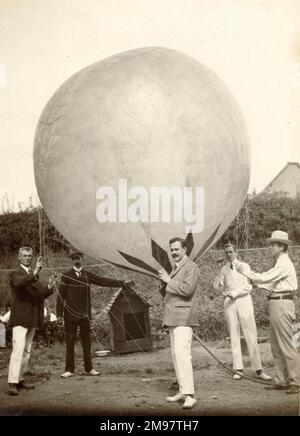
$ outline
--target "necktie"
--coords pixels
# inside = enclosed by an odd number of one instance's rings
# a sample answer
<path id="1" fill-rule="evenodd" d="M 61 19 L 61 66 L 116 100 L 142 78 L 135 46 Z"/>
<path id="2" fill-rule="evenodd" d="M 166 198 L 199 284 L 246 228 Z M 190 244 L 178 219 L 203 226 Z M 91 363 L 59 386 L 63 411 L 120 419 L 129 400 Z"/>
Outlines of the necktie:
<path id="1" fill-rule="evenodd" d="M 234 267 L 232 261 L 230 264 L 230 267 L 233 271 Z"/>

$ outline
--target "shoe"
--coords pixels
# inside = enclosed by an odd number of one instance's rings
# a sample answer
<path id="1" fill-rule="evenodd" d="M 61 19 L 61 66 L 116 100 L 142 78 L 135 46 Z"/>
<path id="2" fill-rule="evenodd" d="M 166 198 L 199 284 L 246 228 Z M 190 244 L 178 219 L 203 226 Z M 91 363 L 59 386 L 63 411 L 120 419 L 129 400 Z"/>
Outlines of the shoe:
<path id="1" fill-rule="evenodd" d="M 12 396 L 16 396 L 18 395 L 17 384 L 13 383 L 10 383 L 9 385 L 8 394 Z"/>
<path id="2" fill-rule="evenodd" d="M 236 372 L 233 376 L 233 378 L 234 380 L 238 380 L 242 379 L 242 373 L 243 375 L 242 371 L 238 371 L 240 372 Z"/>
<path id="3" fill-rule="evenodd" d="M 272 380 L 272 377 L 267 374 L 263 372 L 258 375 L 256 376 L 259 378 L 263 380 L 269 381 Z"/>
<path id="4" fill-rule="evenodd" d="M 190 409 L 194 407 L 196 405 L 197 401 L 195 398 L 189 395 L 187 395 L 185 399 L 185 401 L 182 408 L 185 409 Z"/>
<path id="5" fill-rule="evenodd" d="M 263 389 L 268 390 L 286 390 L 290 387 L 289 386 L 280 384 L 273 384 L 269 386 L 267 386 Z"/>
<path id="6" fill-rule="evenodd" d="M 176 394 L 176 395 L 168 397 L 166 399 L 167 402 L 176 402 L 185 401 L 185 397 L 186 397 L 185 395 L 179 392 L 179 393 Z"/>
<path id="7" fill-rule="evenodd" d="M 66 373 L 61 374 L 61 377 L 64 378 L 68 378 L 74 376 L 74 373 L 73 373 L 69 371 L 64 372 Z"/>
<path id="8" fill-rule="evenodd" d="M 286 394 L 299 394 L 299 386 L 293 385 L 291 385 L 286 392 Z"/>
<path id="9" fill-rule="evenodd" d="M 23 380 L 22 380 L 18 383 L 17 388 L 17 389 L 22 390 L 20 389 L 31 390 L 35 388 L 36 387 L 32 384 L 27 383 Z"/>
<path id="10" fill-rule="evenodd" d="M 87 373 L 88 375 L 95 376 L 99 376 L 100 374 L 100 372 L 96 371 L 94 368 L 92 369 L 88 372 Z"/>

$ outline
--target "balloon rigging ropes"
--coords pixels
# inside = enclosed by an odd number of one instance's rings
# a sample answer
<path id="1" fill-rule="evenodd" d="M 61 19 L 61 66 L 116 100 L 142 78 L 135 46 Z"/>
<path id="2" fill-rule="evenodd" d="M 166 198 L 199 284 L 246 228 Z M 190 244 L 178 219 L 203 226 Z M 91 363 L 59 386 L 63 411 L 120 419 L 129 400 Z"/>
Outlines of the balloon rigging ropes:
<path id="1" fill-rule="evenodd" d="M 42 211 L 38 209 L 39 219 L 39 227 L 40 255 L 43 255 L 46 260 L 47 260 L 48 266 L 46 269 L 50 270 L 55 276 L 66 277 L 66 275 L 56 272 L 54 267 L 52 264 L 50 256 L 48 252 L 46 241 L 45 228 L 43 225 Z M 223 368 L 233 374 L 236 374 L 236 371 L 231 368 L 221 361 L 207 346 L 199 337 L 199 336 L 194 333 L 193 332 L 193 336 L 200 344 L 210 355 L 213 359 L 217 361 Z M 78 318 L 85 318 L 89 319 L 91 325 L 91 329 L 96 340 L 98 344 L 101 349 L 104 347 L 98 338 L 96 331 L 92 325 L 90 317 L 86 314 L 80 313 L 71 308 L 64 302 L 64 306 L 66 310 L 74 316 Z M 138 342 L 130 333 L 115 315 L 111 310 L 110 314 L 127 335 L 129 337 L 133 340 L 137 347 L 142 353 L 146 353 L 141 347 Z M 239 373 L 244 379 L 252 382 L 265 385 L 269 385 L 269 382 L 250 377 L 242 373 Z M 135 314 L 128 298 L 124 291 L 124 295 L 132 313 L 135 318 L 138 325 L 141 331 L 143 330 L 138 319 Z M 62 300 L 57 283 L 55 283 L 55 289 L 59 298 Z M 72 279 L 81 284 L 85 283 L 77 279 Z"/>
<path id="2" fill-rule="evenodd" d="M 56 272 L 51 260 L 48 250 L 46 238 L 46 232 L 45 227 L 43 224 L 42 210 L 38 208 L 39 235 L 40 247 L 39 252 L 46 262 L 48 266 L 45 269 L 49 270 L 52 274 L 60 279 L 67 276 L 64 274 Z M 88 313 L 81 313 L 75 310 L 68 305 L 63 300 L 56 282 L 54 286 L 58 296 L 61 300 L 66 310 L 75 317 L 80 319 L 87 318 L 90 322 L 91 329 L 96 340 L 100 348 L 103 349 L 103 346 L 99 339 L 97 334 L 92 324 L 92 319 L 88 315 Z M 111 310 L 110 314 L 118 324 L 124 331 L 129 338 L 133 341 L 139 350 L 141 352 L 145 353 L 138 342 L 131 334 L 114 314 Z M 139 327 L 141 332 L 143 331 L 142 327 L 131 305 L 126 293 L 123 293 L 130 309 Z M 74 278 L 73 281 L 79 283 L 78 287 L 86 283 Z M 100 266 L 97 264 L 93 266 Z"/>

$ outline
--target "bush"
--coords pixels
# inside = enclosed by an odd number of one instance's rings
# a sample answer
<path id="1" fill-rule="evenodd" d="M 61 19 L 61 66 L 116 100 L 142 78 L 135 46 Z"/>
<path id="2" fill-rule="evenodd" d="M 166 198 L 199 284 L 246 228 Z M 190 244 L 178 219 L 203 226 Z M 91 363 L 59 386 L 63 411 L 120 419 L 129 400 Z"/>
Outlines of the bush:
<path id="1" fill-rule="evenodd" d="M 288 197 L 283 193 L 267 193 L 263 192 L 259 194 L 254 194 L 248 197 L 238 215 L 216 245 L 217 248 L 222 248 L 227 239 L 237 244 L 239 248 L 261 247 L 265 245 L 265 239 L 269 237 L 274 230 L 282 230 L 288 232 L 290 239 L 296 244 L 300 244 L 300 194 L 295 198 Z"/>
<path id="2" fill-rule="evenodd" d="M 94 320 L 92 320 L 92 340 L 95 340 L 99 345 L 100 346 L 110 350 L 111 344 L 110 327 L 110 323 L 108 315 L 102 312 L 100 314 L 96 315 Z"/>
<path id="3" fill-rule="evenodd" d="M 222 250 L 215 251 L 211 250 L 199 260 L 200 276 L 200 295 L 198 307 L 198 317 L 200 326 L 197 330 L 199 337 L 206 341 L 223 339 L 228 335 L 224 309 L 224 301 L 220 291 L 215 290 L 212 285 L 215 276 L 224 263 L 224 255 Z M 137 288 L 151 305 L 149 309 L 151 332 L 154 343 L 159 346 L 166 346 L 169 342 L 167 331 L 162 329 L 162 298 L 157 289 L 157 282 L 141 276 L 137 276 Z M 116 289 L 110 288 L 101 288 L 92 286 L 93 325 L 98 340 L 103 347 L 110 348 L 110 325 L 109 316 L 103 310 L 111 299 Z M 240 259 L 248 263 L 255 272 L 265 271 L 271 267 L 272 261 L 268 250 L 260 249 L 242 250 L 239 254 Z M 257 289 L 252 292 L 256 323 L 259 329 L 269 328 L 269 304 L 264 291 Z M 38 344 L 50 344 L 57 340 L 61 341 L 64 337 L 64 330 L 55 323 L 47 324 L 45 331 L 37 333 L 36 340 Z M 119 270 L 102 267 L 92 269 L 96 273 L 111 277 L 124 277 Z M 295 247 L 290 252 L 291 258 L 294 262 L 299 280 L 300 264 L 300 249 Z M 55 313 L 55 304 L 56 296 L 52 295 L 47 301 L 47 307 Z M 54 263 L 58 265 L 67 264 L 67 260 L 54 255 Z"/>
<path id="4" fill-rule="evenodd" d="M 51 223 L 43 210 L 35 208 L 35 209 L 23 211 L 16 213 L 11 212 L 3 214 L 0 214 L 0 256 L 15 255 L 21 246 L 31 246 L 36 253 L 38 253 L 40 249 L 40 235 L 42 238 L 43 242 L 47 244 L 47 248 L 55 252 L 68 249 L 69 245 L 65 239 L 60 234 Z"/>
<path id="5" fill-rule="evenodd" d="M 202 299 L 202 304 L 199 304 L 198 312 L 199 314 L 199 326 L 196 330 L 199 337 L 205 341 L 215 340 L 222 339 L 226 338 L 227 334 L 227 328 L 225 319 L 224 308 L 224 299 L 221 295 L 212 299 L 207 298 L 204 303 Z"/>
<path id="6" fill-rule="evenodd" d="M 43 329 L 38 329 L 34 337 L 34 342 L 35 346 L 39 348 L 43 346 L 48 346 L 53 345 L 56 341 L 63 342 L 65 337 L 65 333 L 63 325 L 62 327 L 58 322 L 55 322 L 45 321 Z"/>

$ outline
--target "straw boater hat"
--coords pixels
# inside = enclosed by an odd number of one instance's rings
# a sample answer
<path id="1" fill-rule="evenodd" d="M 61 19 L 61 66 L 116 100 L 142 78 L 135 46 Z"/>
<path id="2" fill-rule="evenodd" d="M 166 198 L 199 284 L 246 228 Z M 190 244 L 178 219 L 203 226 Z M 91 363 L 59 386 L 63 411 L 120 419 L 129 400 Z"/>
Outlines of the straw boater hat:
<path id="1" fill-rule="evenodd" d="M 271 238 L 269 238 L 267 239 L 267 243 L 270 244 L 274 242 L 277 243 L 279 243 L 287 245 L 291 245 L 292 243 L 293 242 L 288 239 L 288 233 L 278 230 L 272 233 Z"/>

